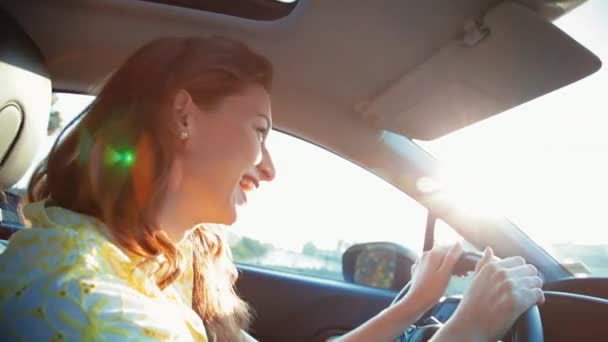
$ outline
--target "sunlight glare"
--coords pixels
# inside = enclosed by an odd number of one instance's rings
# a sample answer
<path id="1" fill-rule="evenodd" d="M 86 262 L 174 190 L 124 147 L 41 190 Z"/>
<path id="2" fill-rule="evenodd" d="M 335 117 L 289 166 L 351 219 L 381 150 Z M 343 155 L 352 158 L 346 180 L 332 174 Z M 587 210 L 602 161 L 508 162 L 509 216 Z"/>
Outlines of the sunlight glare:
<path id="1" fill-rule="evenodd" d="M 488 119 L 430 142 L 417 142 L 441 161 L 444 167 L 444 174 L 455 187 L 458 197 L 478 208 L 486 206 L 497 208 L 533 239 L 553 254 L 561 248 L 554 246 L 565 243 L 594 246 L 608 244 L 608 221 L 605 216 L 608 190 L 608 160 L 605 156 L 608 150 L 605 114 L 608 107 L 605 102 L 608 79 L 608 72 L 603 68 L 591 76 Z M 587 47 L 603 61 L 608 60 L 608 27 L 606 17 L 608 2 L 594 0 L 589 1 L 557 21 L 556 25 Z"/>

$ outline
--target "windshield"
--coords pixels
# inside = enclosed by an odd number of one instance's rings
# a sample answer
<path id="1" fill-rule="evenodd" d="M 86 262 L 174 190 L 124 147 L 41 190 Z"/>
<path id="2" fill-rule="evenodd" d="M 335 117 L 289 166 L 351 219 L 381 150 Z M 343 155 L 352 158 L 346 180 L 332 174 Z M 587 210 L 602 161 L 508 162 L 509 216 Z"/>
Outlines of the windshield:
<path id="1" fill-rule="evenodd" d="M 492 204 L 492 208 L 500 211 L 576 275 L 608 276 L 608 219 L 605 215 L 608 203 L 608 138 L 606 121 L 608 88 L 608 72 L 604 66 L 592 76 L 494 117 L 430 142 L 416 142 L 440 160 L 448 175 L 456 175 L 460 184 L 475 193 L 477 203 Z M 591 0 L 556 21 L 556 25 L 594 53 L 605 63 L 608 57 L 608 1 Z"/>

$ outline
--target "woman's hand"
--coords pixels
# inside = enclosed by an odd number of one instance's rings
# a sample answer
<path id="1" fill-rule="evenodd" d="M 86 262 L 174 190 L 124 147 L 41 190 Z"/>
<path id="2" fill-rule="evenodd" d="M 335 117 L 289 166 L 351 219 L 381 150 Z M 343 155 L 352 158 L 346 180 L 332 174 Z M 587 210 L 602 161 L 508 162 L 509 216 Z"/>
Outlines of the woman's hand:
<path id="1" fill-rule="evenodd" d="M 405 329 L 419 319 L 422 314 L 432 307 L 445 292 L 454 266 L 462 253 L 462 246 L 458 244 L 451 247 L 440 247 L 424 253 L 412 269 L 412 286 L 407 294 L 395 305 L 389 307 L 362 325 L 345 335 L 341 336 L 338 340 L 342 342 L 361 341 L 393 341 L 402 334 Z"/>
<path id="2" fill-rule="evenodd" d="M 412 285 L 405 298 L 396 304 L 398 306 L 415 305 L 421 316 L 437 302 L 445 293 L 455 265 L 462 254 L 463 250 L 462 245 L 459 243 L 452 246 L 447 246 L 437 247 L 423 254 L 412 268 Z"/>
<path id="3" fill-rule="evenodd" d="M 482 258 L 478 263 L 476 269 L 476 277 L 460 303 L 453 317 L 448 322 L 436 335 L 434 340 L 459 341 L 495 341 L 501 338 L 514 323 L 519 316 L 534 304 L 543 304 L 544 296 L 541 289 L 542 281 L 538 276 L 538 271 L 534 266 L 526 264 L 522 257 L 512 257 L 497 261 L 493 256 L 492 249 L 486 249 Z"/>

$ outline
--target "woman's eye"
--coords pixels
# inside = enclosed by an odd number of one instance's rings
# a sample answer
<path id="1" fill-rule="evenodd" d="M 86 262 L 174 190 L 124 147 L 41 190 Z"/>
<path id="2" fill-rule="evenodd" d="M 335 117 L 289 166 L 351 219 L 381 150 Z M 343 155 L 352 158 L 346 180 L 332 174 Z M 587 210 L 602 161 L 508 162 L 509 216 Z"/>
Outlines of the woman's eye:
<path id="1" fill-rule="evenodd" d="M 258 135 L 258 138 L 261 142 L 265 138 L 267 131 L 265 128 L 257 128 L 256 131 Z"/>

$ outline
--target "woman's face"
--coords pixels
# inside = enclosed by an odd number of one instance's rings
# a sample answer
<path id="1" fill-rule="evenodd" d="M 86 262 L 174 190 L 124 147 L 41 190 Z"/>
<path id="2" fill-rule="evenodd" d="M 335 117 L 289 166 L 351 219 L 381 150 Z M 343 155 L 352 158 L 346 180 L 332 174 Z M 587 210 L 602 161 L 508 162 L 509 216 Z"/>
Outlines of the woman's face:
<path id="1" fill-rule="evenodd" d="M 205 223 L 214 223 L 231 224 L 236 220 L 236 206 L 247 203 L 247 192 L 254 190 L 264 181 L 271 181 L 275 175 L 275 170 L 265 143 L 272 124 L 270 96 L 261 85 L 251 85 L 242 92 L 225 98 L 214 109 L 204 109 L 198 106 L 185 91 L 186 100 L 180 99 L 178 94 L 176 102 L 184 114 L 181 118 L 181 129 L 187 131 L 188 137 L 184 139 L 182 152 L 178 154 L 173 170 L 173 184 L 169 188 L 176 191 L 174 212 L 178 215 L 184 215 L 179 220 L 190 224 Z"/>

